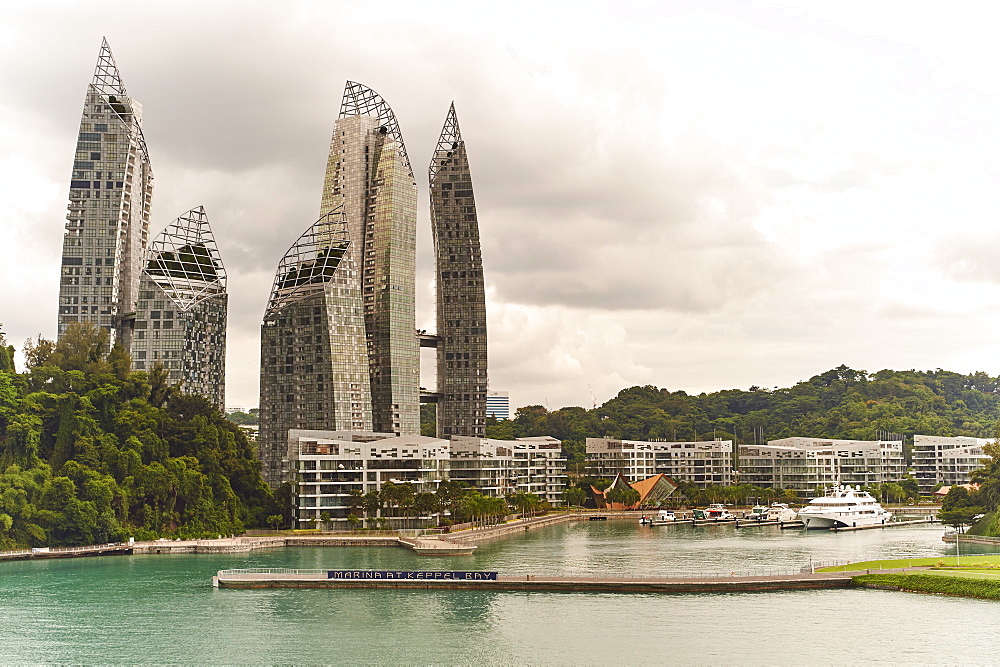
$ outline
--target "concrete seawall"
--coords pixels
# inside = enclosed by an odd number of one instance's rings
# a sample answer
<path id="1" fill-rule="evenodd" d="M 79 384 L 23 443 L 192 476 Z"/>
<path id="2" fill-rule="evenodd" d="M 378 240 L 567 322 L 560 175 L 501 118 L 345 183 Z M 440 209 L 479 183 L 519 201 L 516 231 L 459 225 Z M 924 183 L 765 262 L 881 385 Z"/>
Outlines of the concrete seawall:
<path id="1" fill-rule="evenodd" d="M 455 542 L 476 542 L 514 534 L 524 533 L 529 530 L 571 521 L 587 520 L 590 515 L 570 514 L 559 514 L 527 519 L 483 528 L 475 528 L 442 535 L 443 539 Z"/>
<path id="2" fill-rule="evenodd" d="M 544 575 L 507 575 L 488 581 L 435 580 L 361 580 L 329 579 L 316 575 L 225 575 L 221 572 L 212 582 L 220 588 L 249 589 L 272 588 L 375 589 L 527 591 L 549 592 L 638 593 L 705 593 L 760 592 L 811 589 L 850 588 L 853 574 L 833 573 L 755 577 L 659 579 L 556 577 Z"/>
<path id="3" fill-rule="evenodd" d="M 134 554 L 161 554 L 224 553 L 241 553 L 260 549 L 281 548 L 292 546 L 403 546 L 398 537 L 368 536 L 364 537 L 309 535 L 300 536 L 242 537 L 198 540 L 160 541 L 136 543 L 133 548 Z"/>

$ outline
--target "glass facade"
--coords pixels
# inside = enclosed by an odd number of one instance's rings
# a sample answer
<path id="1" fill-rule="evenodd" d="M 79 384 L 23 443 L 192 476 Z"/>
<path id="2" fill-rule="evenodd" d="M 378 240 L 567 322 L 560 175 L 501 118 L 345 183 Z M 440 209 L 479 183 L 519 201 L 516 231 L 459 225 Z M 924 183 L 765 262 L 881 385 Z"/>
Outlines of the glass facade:
<path id="1" fill-rule="evenodd" d="M 341 205 L 322 217 L 301 236 L 280 261 L 262 327 L 261 348 L 260 403 L 258 446 L 265 480 L 274 487 L 289 479 L 293 472 L 289 467 L 286 440 L 289 429 L 372 431 L 372 412 L 368 361 L 365 354 L 365 324 L 356 259 L 349 236 L 347 217 Z"/>
<path id="2" fill-rule="evenodd" d="M 226 274 L 203 207 L 199 207 L 178 218 L 155 239 L 149 249 L 139 288 L 132 344 L 133 369 L 147 371 L 161 363 L 168 372 L 168 382 L 179 386 L 184 393 L 202 395 L 223 411 L 225 407 L 225 354 L 227 311 Z"/>
<path id="3" fill-rule="evenodd" d="M 408 435 L 419 434 L 419 348 L 415 330 L 416 198 L 416 185 L 398 124 L 391 109 L 377 93 L 359 83 L 347 82 L 340 114 L 332 137 L 321 206 L 321 215 L 342 206 L 352 243 L 347 252 L 359 269 L 356 281 L 362 297 L 371 403 L 372 423 L 377 431 Z"/>
<path id="4" fill-rule="evenodd" d="M 453 103 L 450 108 L 429 169 L 431 222 L 435 246 L 437 297 L 437 334 L 439 338 L 437 349 L 437 437 L 459 436 L 485 437 L 487 390 L 487 331 L 484 281 L 477 215 L 468 160 Z"/>
<path id="5" fill-rule="evenodd" d="M 62 336 L 69 324 L 87 321 L 109 331 L 111 343 L 119 342 L 129 350 L 144 253 L 147 242 L 153 178 L 141 125 L 141 105 L 127 95 L 108 45 L 104 40 L 93 79 L 87 90 L 73 166 L 63 247 L 59 300 L 58 335 Z"/>

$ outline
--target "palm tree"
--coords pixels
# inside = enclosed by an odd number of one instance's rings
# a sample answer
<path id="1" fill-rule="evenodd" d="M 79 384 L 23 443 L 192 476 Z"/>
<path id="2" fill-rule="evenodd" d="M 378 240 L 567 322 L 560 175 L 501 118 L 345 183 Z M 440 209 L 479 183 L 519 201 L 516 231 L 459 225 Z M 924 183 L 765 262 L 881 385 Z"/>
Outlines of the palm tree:
<path id="1" fill-rule="evenodd" d="M 567 505 L 568 506 L 582 506 L 586 501 L 587 495 L 585 490 L 579 487 L 569 487 L 563 491 L 563 498 Z"/>
<path id="2" fill-rule="evenodd" d="M 347 501 L 347 507 L 349 511 L 349 514 L 356 514 L 358 510 L 362 508 L 363 504 L 363 495 L 361 490 L 357 489 L 351 489 L 348 494 Z"/>
<path id="3" fill-rule="evenodd" d="M 470 491 L 465 494 L 459 502 L 459 508 L 463 514 L 469 518 L 476 524 L 484 513 L 484 507 L 485 497 L 480 493 L 476 491 Z"/>
<path id="4" fill-rule="evenodd" d="M 415 498 L 415 490 L 412 483 L 404 483 L 396 485 L 396 499 L 397 503 L 400 508 L 402 516 L 406 517 L 410 517 L 414 514 Z"/>
<path id="5" fill-rule="evenodd" d="M 626 508 L 630 508 L 638 504 L 641 498 L 641 494 L 633 488 L 621 489 L 621 501 Z"/>
<path id="6" fill-rule="evenodd" d="M 421 492 L 416 495 L 414 499 L 414 506 L 419 517 L 429 517 L 439 512 L 441 504 L 436 494 L 429 492 Z"/>
<path id="7" fill-rule="evenodd" d="M 376 517 L 382 508 L 382 500 L 378 491 L 373 490 L 367 493 L 362 496 L 361 502 L 367 518 L 371 518 Z"/>
<path id="8" fill-rule="evenodd" d="M 507 502 L 518 510 L 524 519 L 532 508 L 538 504 L 538 498 L 533 494 L 523 492 L 519 492 L 508 497 Z"/>

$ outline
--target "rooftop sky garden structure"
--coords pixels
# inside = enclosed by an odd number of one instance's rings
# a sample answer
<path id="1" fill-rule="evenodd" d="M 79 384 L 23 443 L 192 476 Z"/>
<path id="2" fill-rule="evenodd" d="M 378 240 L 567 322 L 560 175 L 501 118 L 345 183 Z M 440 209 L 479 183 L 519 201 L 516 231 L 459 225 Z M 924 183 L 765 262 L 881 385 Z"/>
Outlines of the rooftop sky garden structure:
<path id="1" fill-rule="evenodd" d="M 226 273 L 203 207 L 198 207 L 177 218 L 153 242 L 149 249 L 140 284 L 132 346 L 133 368 L 149 371 L 159 363 L 167 370 L 169 384 L 180 385 L 181 392 L 205 396 L 223 412 L 225 407 L 225 355 L 227 312 Z"/>

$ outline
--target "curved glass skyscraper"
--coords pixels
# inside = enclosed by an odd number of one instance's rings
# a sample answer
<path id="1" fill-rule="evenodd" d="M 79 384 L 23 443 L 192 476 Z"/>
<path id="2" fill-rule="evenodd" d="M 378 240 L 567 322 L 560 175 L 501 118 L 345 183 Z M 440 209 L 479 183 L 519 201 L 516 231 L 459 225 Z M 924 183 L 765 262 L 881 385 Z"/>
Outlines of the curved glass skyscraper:
<path id="1" fill-rule="evenodd" d="M 203 395 L 224 412 L 225 407 L 225 355 L 227 312 L 226 273 L 203 207 L 197 207 L 179 217 L 155 238 L 148 251 L 139 289 L 132 346 L 133 367 L 138 370 L 150 370 L 159 362 L 169 371 L 168 380 L 171 384 L 179 384 L 183 393 Z"/>
<path id="2" fill-rule="evenodd" d="M 147 242 L 153 178 L 141 125 L 141 105 L 127 94 L 108 44 L 103 40 L 94 77 L 87 90 L 73 166 L 63 250 L 59 299 L 58 336 L 62 335 L 69 323 L 89 322 L 109 331 L 111 343 L 119 342 L 129 349 L 144 252 Z"/>
<path id="3" fill-rule="evenodd" d="M 419 348 L 415 330 L 416 198 L 416 186 L 411 166 L 397 121 L 390 107 L 376 92 L 358 83 L 348 81 L 331 142 L 321 207 L 322 215 L 342 205 L 352 243 L 349 251 L 356 263 L 364 311 L 364 322 L 371 389 L 372 419 L 375 430 L 400 435 L 419 435 Z"/>
<path id="4" fill-rule="evenodd" d="M 453 103 L 447 115 L 429 170 L 432 232 L 435 246 L 437 293 L 437 391 L 439 395 L 437 410 L 437 437 L 458 435 L 485 437 L 487 378 L 487 331 L 484 281 L 477 215 L 469 165 Z"/>
<path id="5" fill-rule="evenodd" d="M 357 266 L 343 206 L 338 206 L 308 228 L 289 249 L 280 261 L 264 319 L 261 338 L 260 415 L 258 446 L 265 480 L 274 487 L 288 479 L 287 454 L 287 433 L 289 429 L 372 431 L 372 407 L 368 360 L 365 354 L 365 324 Z"/>

